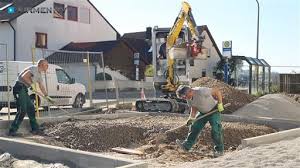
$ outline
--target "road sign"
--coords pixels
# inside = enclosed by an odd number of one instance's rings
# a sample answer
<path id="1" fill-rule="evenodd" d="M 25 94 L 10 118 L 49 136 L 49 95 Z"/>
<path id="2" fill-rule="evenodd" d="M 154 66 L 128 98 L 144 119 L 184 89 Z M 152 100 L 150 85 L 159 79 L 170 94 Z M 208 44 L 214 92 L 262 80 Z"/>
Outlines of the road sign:
<path id="1" fill-rule="evenodd" d="M 228 57 L 228 58 L 232 56 L 232 41 L 223 41 L 222 45 L 223 51 L 222 49 L 223 53 L 222 53 L 224 57 Z"/>

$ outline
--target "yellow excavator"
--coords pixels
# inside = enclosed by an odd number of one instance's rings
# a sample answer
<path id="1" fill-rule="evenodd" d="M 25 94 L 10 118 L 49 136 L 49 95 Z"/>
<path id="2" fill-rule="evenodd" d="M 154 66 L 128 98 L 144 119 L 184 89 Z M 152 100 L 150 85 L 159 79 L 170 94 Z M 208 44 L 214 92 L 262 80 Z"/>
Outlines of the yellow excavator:
<path id="1" fill-rule="evenodd" d="M 155 70 L 154 82 L 157 88 L 167 95 L 161 98 L 143 99 L 138 99 L 136 102 L 136 107 L 137 111 L 162 112 L 172 112 L 181 113 L 185 111 L 186 107 L 186 101 L 176 98 L 175 92 L 178 86 L 183 83 L 188 83 L 188 79 L 184 82 L 180 80 L 184 78 L 179 76 L 179 74 L 188 74 L 186 67 L 188 60 L 192 59 L 197 56 L 201 52 L 203 39 L 198 31 L 196 23 L 192 14 L 191 6 L 187 2 L 183 2 L 182 7 L 171 29 L 155 27 L 151 33 L 152 37 L 152 42 L 153 64 L 156 64 L 157 60 L 157 41 L 159 41 L 159 38 L 164 38 L 167 33 L 166 43 L 166 47 L 167 67 L 163 77 L 157 75 L 157 71 Z M 182 40 L 180 43 L 177 42 L 179 38 Z M 186 22 L 187 25 L 183 24 Z"/>

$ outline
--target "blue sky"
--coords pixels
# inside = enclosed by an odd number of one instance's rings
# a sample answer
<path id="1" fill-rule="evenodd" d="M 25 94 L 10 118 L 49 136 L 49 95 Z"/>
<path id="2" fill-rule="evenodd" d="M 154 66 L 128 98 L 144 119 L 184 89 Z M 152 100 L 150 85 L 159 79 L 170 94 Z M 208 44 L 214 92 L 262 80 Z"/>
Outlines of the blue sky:
<path id="1" fill-rule="evenodd" d="M 222 40 L 233 40 L 233 54 L 256 57 L 256 37 L 257 15 L 257 5 L 255 0 L 189 0 L 197 25 L 207 25 L 211 32 L 220 50 L 222 50 Z M 278 65 L 284 65 L 300 66 L 300 0 L 259 0 L 260 4 L 260 34 L 259 57 L 263 58 L 273 66 Z M 144 31 L 147 26 L 171 27 L 181 8 L 181 0 L 90 0 L 114 27 L 122 34 L 127 32 Z M 294 69 L 300 72 L 300 67 Z"/>

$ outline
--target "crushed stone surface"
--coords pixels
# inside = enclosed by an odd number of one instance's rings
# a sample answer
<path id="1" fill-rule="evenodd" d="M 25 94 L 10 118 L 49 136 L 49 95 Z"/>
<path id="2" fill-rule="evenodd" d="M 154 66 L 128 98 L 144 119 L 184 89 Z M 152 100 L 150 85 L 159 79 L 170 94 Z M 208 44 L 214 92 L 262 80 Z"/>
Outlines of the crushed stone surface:
<path id="1" fill-rule="evenodd" d="M 223 104 L 230 103 L 231 103 L 231 106 L 227 108 L 226 113 L 230 113 L 234 111 L 255 100 L 256 98 L 255 96 L 251 95 L 248 94 L 236 89 L 233 87 L 221 81 L 212 78 L 206 77 L 202 77 L 204 78 L 200 78 L 192 83 L 191 87 L 207 87 L 212 88 L 216 87 L 217 88 L 222 92 L 223 98 Z"/>
<path id="2" fill-rule="evenodd" d="M 58 163 L 52 164 L 48 164 L 40 163 L 36 161 L 32 160 L 20 160 L 15 158 L 11 155 L 8 153 L 2 153 L 4 154 L 0 155 L 0 167 L 3 168 L 70 168 L 62 164 Z"/>
<path id="3" fill-rule="evenodd" d="M 185 123 L 187 117 L 180 114 L 160 114 L 153 114 L 141 117 L 135 117 L 111 120 L 107 119 L 87 120 L 83 121 L 75 120 L 70 120 L 65 122 L 49 123 L 44 124 L 45 130 L 45 136 L 39 138 L 36 142 L 55 145 L 56 144 L 75 149 L 94 152 L 111 152 L 111 148 L 116 147 L 122 147 L 140 150 L 146 154 L 132 159 L 145 160 L 151 165 L 159 164 L 159 167 L 170 166 L 178 163 L 195 161 L 200 159 L 211 158 L 213 156 L 212 152 L 213 146 L 211 137 L 209 124 L 206 125 L 201 134 L 198 141 L 194 146 L 192 152 L 187 152 L 181 151 L 175 143 L 175 139 L 185 139 L 188 132 L 188 127 L 182 128 L 176 132 L 172 132 L 168 134 L 163 133 L 168 130 L 179 126 Z M 251 124 L 223 122 L 225 151 L 230 152 L 236 150 L 240 144 L 242 139 L 271 133 L 277 131 L 269 127 Z M 167 137 L 162 143 L 157 138 L 163 134 Z"/>

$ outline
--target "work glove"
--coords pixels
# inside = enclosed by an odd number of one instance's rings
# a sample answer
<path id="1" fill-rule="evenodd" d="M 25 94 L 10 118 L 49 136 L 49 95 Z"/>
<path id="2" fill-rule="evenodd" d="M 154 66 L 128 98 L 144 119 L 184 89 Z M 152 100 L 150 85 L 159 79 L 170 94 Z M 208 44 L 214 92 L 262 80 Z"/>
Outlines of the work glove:
<path id="1" fill-rule="evenodd" d="M 217 107 L 219 112 L 223 112 L 224 110 L 224 108 L 223 103 L 218 103 Z"/>
<path id="2" fill-rule="evenodd" d="M 195 122 L 196 118 L 189 117 L 187 121 L 186 120 L 186 125 L 189 126 L 193 124 Z"/>
<path id="3" fill-rule="evenodd" d="M 35 92 L 37 92 L 36 84 L 34 83 L 33 82 L 30 86 L 32 91 Z"/>
<path id="4" fill-rule="evenodd" d="M 52 98 L 48 96 L 44 96 L 44 97 L 49 103 L 54 104 L 55 102 Z"/>

